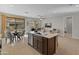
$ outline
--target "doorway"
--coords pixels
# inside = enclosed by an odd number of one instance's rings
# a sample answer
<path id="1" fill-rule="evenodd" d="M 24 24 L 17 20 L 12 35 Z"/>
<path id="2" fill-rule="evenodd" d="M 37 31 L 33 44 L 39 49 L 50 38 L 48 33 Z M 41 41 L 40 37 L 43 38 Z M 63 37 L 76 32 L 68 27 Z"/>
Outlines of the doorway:
<path id="1" fill-rule="evenodd" d="M 68 17 L 66 17 L 64 21 L 64 36 L 70 38 L 72 37 L 72 17 L 70 16 Z"/>

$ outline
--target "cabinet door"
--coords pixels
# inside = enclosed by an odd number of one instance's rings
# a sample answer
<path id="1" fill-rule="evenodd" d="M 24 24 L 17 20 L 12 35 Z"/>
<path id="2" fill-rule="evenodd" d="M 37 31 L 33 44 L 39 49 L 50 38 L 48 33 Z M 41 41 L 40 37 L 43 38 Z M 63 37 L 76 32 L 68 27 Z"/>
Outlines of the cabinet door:
<path id="1" fill-rule="evenodd" d="M 42 52 L 42 37 L 39 36 L 37 40 L 38 43 L 37 48 L 39 49 L 37 49 L 41 54 Z"/>
<path id="2" fill-rule="evenodd" d="M 37 48 L 37 36 L 34 35 L 33 38 L 33 46 L 36 50 Z"/>
<path id="3" fill-rule="evenodd" d="M 42 38 L 43 44 L 43 54 L 45 55 L 49 54 L 46 52 L 48 52 L 47 48 L 48 50 L 47 46 L 48 48 L 48 39 L 44 37 Z"/>
<path id="4" fill-rule="evenodd" d="M 54 54 L 55 53 L 56 49 L 55 50 L 56 46 L 55 44 L 56 42 L 56 37 L 54 37 L 48 40 L 48 54 Z"/>

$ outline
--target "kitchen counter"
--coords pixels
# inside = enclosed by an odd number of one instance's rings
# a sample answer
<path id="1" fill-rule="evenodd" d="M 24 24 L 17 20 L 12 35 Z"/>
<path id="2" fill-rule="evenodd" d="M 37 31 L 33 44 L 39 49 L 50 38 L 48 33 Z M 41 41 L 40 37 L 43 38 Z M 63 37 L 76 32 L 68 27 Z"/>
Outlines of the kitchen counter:
<path id="1" fill-rule="evenodd" d="M 35 49 L 40 53 L 46 55 L 51 55 L 55 53 L 56 52 L 57 40 L 58 34 L 56 33 L 51 34 L 53 33 L 41 33 L 33 32 L 29 32 L 28 35 L 28 44 Z"/>
<path id="2" fill-rule="evenodd" d="M 29 33 L 33 34 L 44 37 L 49 38 L 51 38 L 55 36 L 58 36 L 58 33 L 40 33 L 40 34 L 37 32 L 31 32 L 33 31 L 29 32 Z"/>

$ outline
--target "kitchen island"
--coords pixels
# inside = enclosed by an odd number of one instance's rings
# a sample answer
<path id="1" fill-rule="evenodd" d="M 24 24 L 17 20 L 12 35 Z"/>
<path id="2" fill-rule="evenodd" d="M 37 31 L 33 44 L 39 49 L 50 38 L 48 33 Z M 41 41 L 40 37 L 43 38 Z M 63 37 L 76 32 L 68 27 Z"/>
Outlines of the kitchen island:
<path id="1" fill-rule="evenodd" d="M 43 34 L 33 32 L 29 32 L 28 35 L 28 44 L 40 53 L 44 55 L 51 55 L 55 53 L 56 51 L 56 45 L 57 47 L 56 43 L 57 45 L 57 40 L 58 34 L 56 33 L 51 34 L 53 33 L 44 34 L 42 33 Z"/>

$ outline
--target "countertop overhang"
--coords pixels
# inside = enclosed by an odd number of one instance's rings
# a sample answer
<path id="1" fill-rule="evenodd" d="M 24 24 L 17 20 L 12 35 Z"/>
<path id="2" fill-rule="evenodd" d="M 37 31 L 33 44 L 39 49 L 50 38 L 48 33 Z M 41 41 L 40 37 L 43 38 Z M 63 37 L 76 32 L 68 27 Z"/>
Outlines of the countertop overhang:
<path id="1" fill-rule="evenodd" d="M 40 36 L 47 38 L 51 38 L 59 35 L 57 34 L 59 33 L 43 33 L 39 34 L 36 32 L 29 31 L 31 32 L 28 33 L 34 34 Z"/>

